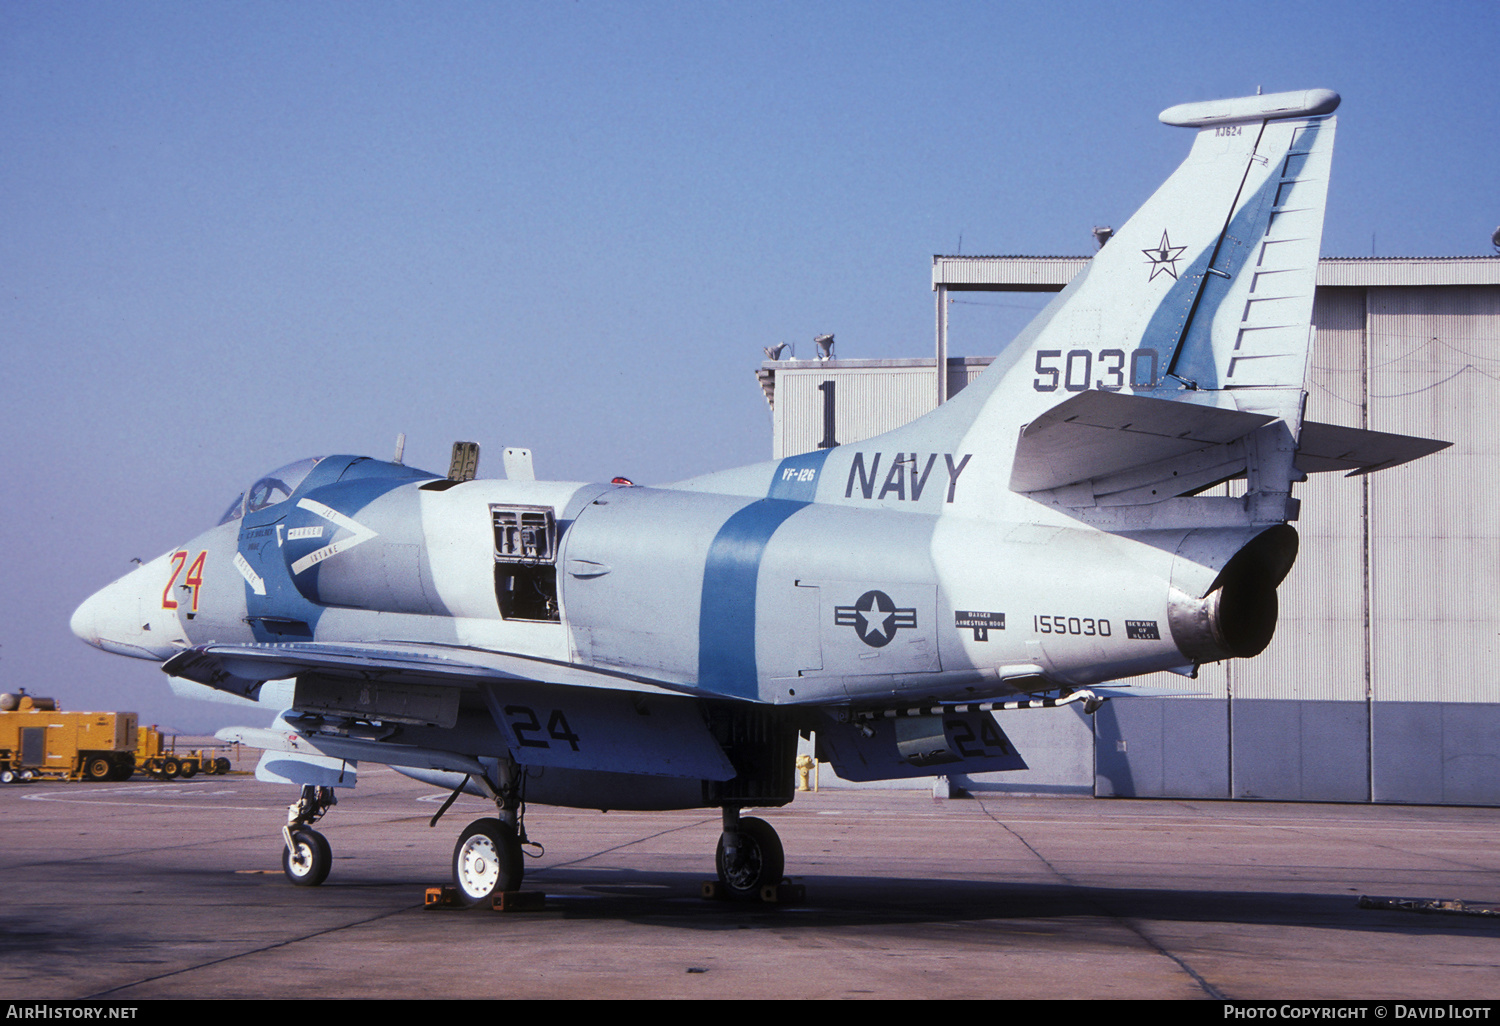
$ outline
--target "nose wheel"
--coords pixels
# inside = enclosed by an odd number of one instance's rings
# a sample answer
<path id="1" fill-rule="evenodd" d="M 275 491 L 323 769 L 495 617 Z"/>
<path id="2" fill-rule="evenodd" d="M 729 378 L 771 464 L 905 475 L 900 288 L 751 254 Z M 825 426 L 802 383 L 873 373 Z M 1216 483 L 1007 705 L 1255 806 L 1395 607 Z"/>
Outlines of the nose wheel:
<path id="1" fill-rule="evenodd" d="M 325 837 L 320 833 L 308 827 L 292 831 L 292 847 L 283 847 L 282 860 L 283 870 L 289 880 L 296 886 L 318 886 L 327 878 L 331 865 L 331 849 Z"/>
<path id="2" fill-rule="evenodd" d="M 524 867 L 520 840 L 514 827 L 496 818 L 484 818 L 471 823 L 461 834 L 454 851 L 454 882 L 464 905 L 476 906 L 493 900 L 496 894 L 520 889 Z"/>
<path id="3" fill-rule="evenodd" d="M 725 808 L 724 825 L 716 852 L 716 866 L 719 879 L 728 897 L 737 900 L 758 900 L 764 887 L 779 885 L 784 874 L 784 849 L 777 833 L 766 821 L 754 817 L 740 818 L 737 809 Z"/>

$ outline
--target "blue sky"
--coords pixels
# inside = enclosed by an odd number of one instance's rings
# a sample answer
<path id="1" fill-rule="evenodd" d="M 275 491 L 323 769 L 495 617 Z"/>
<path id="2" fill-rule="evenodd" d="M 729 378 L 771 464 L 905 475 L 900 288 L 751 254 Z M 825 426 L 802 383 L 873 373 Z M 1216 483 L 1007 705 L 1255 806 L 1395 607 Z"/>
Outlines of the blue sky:
<path id="1" fill-rule="evenodd" d="M 660 482 L 770 457 L 770 416 L 753 375 L 764 345 L 788 340 L 809 356 L 813 335 L 835 331 L 841 357 L 928 356 L 932 345 L 932 253 L 1089 253 L 1092 224 L 1121 224 L 1185 155 L 1192 135 L 1156 121 L 1175 102 L 1324 86 L 1344 96 L 1324 244 L 1326 256 L 1483 254 L 1500 217 L 1500 138 L 1494 62 L 1500 3 L 1019 4 L 995 3 L 49 3 L 0 1 L 0 337 L 6 514 L 0 520 L 0 689 L 55 694 L 67 708 L 137 708 L 145 720 L 190 729 L 246 718 L 172 701 L 158 669 L 89 650 L 67 631 L 70 610 L 95 588 L 204 529 L 258 473 L 305 455 L 346 451 L 389 457 L 397 433 L 408 433 L 407 462 L 442 472 L 453 439 L 482 443 L 481 476 L 498 476 L 501 445 L 530 445 L 542 477 Z M 1024 324 L 1034 300 L 999 296 L 953 310 L 952 353 L 991 354 Z"/>

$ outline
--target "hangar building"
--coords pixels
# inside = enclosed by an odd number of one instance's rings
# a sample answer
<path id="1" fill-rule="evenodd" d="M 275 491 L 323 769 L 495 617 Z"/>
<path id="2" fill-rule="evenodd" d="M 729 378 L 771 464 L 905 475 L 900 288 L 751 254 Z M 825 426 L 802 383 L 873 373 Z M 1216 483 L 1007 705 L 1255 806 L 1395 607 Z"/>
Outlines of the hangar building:
<path id="1" fill-rule="evenodd" d="M 1203 666 L 1194 684 L 1203 697 L 1113 700 L 1089 718 L 1077 706 L 995 714 L 1032 769 L 955 781 L 971 789 L 1101 796 L 1474 804 L 1500 805 L 1500 320 L 1500 257 L 1324 259 L 1319 266 L 1306 417 L 1324 423 L 1449 440 L 1452 447 L 1412 463 L 1358 478 L 1322 473 L 1295 487 L 1301 506 L 1299 558 L 1280 590 L 1281 614 L 1274 641 L 1259 657 Z M 894 360 L 780 360 L 763 362 L 757 374 L 772 409 L 775 458 L 872 437 L 926 413 L 981 373 L 991 358 L 947 356 L 949 293 L 965 291 L 1059 292 L 1089 258 L 934 256 L 932 283 L 937 296 L 936 357 Z M 1184 687 L 1184 679 L 1163 673 L 1160 683 Z"/>

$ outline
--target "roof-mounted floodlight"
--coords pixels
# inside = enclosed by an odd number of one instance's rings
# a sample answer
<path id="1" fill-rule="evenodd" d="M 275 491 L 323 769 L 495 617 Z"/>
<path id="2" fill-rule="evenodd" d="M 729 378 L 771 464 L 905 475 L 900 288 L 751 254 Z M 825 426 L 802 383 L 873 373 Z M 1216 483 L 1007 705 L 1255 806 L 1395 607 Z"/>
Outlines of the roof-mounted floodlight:
<path id="1" fill-rule="evenodd" d="M 767 359 L 771 361 L 779 361 L 783 352 L 790 348 L 789 343 L 781 343 L 774 346 L 766 347 L 762 347 Z"/>
<path id="2" fill-rule="evenodd" d="M 1315 89 L 1182 104 L 1171 107 L 1161 113 L 1158 118 L 1165 124 L 1183 127 L 1199 127 L 1295 117 L 1317 116 L 1332 113 L 1339 105 L 1341 98 L 1336 92 L 1324 89 Z"/>
<path id="3" fill-rule="evenodd" d="M 819 358 L 823 360 L 831 359 L 833 355 L 834 341 L 834 334 L 826 334 L 818 336 L 814 340 L 819 352 Z"/>

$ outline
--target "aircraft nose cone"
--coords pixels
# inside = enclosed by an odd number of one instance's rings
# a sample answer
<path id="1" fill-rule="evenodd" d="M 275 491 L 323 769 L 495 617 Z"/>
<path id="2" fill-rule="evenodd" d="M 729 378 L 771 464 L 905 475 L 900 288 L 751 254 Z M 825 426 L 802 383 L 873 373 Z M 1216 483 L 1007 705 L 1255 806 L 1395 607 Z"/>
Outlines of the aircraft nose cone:
<path id="1" fill-rule="evenodd" d="M 140 658 L 165 659 L 175 652 L 174 640 L 183 640 L 174 616 L 154 608 L 151 597 L 160 593 L 165 581 L 160 565 L 148 564 L 113 582 L 88 597 L 75 611 L 70 620 L 71 631 L 87 644 L 108 652 Z"/>
<path id="2" fill-rule="evenodd" d="M 101 593 L 95 593 L 83 602 L 74 612 L 70 620 L 70 629 L 79 639 L 98 648 L 99 642 L 96 624 Z"/>

